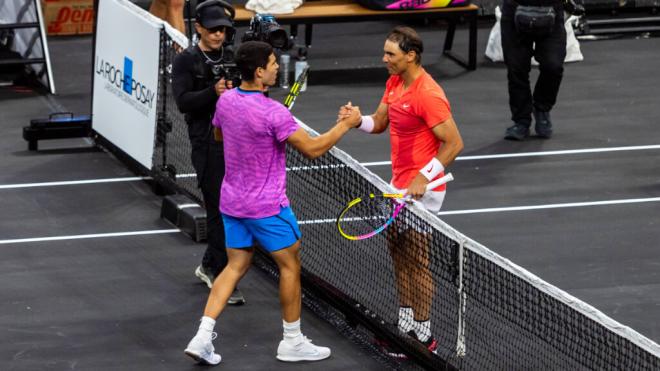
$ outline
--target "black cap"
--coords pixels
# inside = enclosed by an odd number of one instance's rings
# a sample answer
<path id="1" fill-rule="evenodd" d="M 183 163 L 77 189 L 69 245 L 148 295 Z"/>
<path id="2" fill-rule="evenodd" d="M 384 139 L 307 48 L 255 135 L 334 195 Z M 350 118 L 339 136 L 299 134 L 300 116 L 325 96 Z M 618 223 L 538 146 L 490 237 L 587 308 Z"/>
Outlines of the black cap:
<path id="1" fill-rule="evenodd" d="M 226 10 L 222 6 L 213 4 L 209 4 L 206 6 L 200 7 L 197 11 L 197 17 L 196 21 L 201 24 L 201 26 L 207 29 L 212 29 L 220 26 L 224 26 L 233 28 L 233 23 L 230 17 Z"/>

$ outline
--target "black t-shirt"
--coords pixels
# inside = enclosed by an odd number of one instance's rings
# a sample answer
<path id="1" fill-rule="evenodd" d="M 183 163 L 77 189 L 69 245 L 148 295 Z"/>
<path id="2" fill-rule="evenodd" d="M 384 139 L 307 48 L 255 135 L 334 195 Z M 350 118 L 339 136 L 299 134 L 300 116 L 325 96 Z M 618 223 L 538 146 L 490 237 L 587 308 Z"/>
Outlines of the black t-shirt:
<path id="1" fill-rule="evenodd" d="M 185 114 L 185 119 L 188 126 L 188 132 L 193 149 L 203 147 L 209 143 L 214 144 L 211 121 L 213 117 L 218 97 L 214 89 L 215 82 L 220 79 L 214 73 L 214 68 L 226 62 L 233 57 L 231 50 L 223 50 L 202 52 L 197 45 L 188 48 L 175 57 L 172 68 L 172 92 L 179 111 Z"/>
<path id="2" fill-rule="evenodd" d="M 188 48 L 176 56 L 173 63 L 172 80 L 172 88 L 174 97 L 179 110 L 186 115 L 186 119 L 201 119 L 206 118 L 210 121 L 214 111 L 216 102 L 218 97 L 214 88 L 215 79 L 212 68 L 214 64 L 221 64 L 223 55 L 222 51 L 213 51 L 205 52 L 205 57 L 197 45 Z"/>

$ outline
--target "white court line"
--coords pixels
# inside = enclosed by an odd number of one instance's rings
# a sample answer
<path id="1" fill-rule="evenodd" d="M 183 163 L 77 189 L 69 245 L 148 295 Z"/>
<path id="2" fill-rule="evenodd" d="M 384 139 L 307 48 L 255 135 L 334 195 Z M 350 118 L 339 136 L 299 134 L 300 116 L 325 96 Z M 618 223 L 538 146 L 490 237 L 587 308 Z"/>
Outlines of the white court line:
<path id="1" fill-rule="evenodd" d="M 59 236 L 45 237 L 20 239 L 0 240 L 0 244 L 9 244 L 33 242 L 40 242 L 64 240 L 99 238 L 130 236 L 158 234 L 171 233 L 178 233 L 182 231 L 178 229 L 164 229 L 160 230 L 151 230 L 127 232 L 117 232 L 111 233 L 91 234 L 79 235 Z"/>
<path id="2" fill-rule="evenodd" d="M 122 178 L 113 178 L 95 179 L 85 180 L 63 181 L 50 182 L 32 183 L 14 184 L 4 185 L 0 185 L 0 189 L 13 189 L 20 188 L 39 187 L 54 186 L 71 185 L 92 184 L 101 183 L 122 182 L 126 182 L 146 180 L 151 179 L 151 177 L 124 177 Z"/>
<path id="3" fill-rule="evenodd" d="M 492 208 L 462 210 L 458 210 L 439 212 L 437 215 L 441 216 L 446 215 L 451 215 L 516 211 L 577 207 L 625 204 L 655 202 L 660 202 L 660 196 L 653 198 L 627 199 L 587 202 L 583 202 L 541 205 Z M 162 230 L 153 230 L 126 232 L 122 232 L 95 234 L 59 236 L 20 239 L 0 240 L 0 244 L 9 244 L 33 242 L 39 242 L 80 239 L 118 237 L 125 236 L 148 235 L 153 234 L 180 233 L 181 229 L 164 229 Z M 337 219 L 318 219 L 314 220 L 304 220 L 298 221 L 300 225 L 335 223 Z"/>
<path id="4" fill-rule="evenodd" d="M 149 180 L 153 178 L 149 176 L 144 176 L 140 177 L 133 177 L 111 178 L 106 178 L 83 180 L 65 181 L 30 183 L 0 185 L 0 189 L 15 189 L 19 188 L 42 187 L 55 186 L 72 185 L 95 184 L 102 183 L 125 182 Z M 197 176 L 194 174 L 180 174 L 175 177 L 179 178 L 192 178 Z"/>
<path id="5" fill-rule="evenodd" d="M 442 211 L 436 214 L 440 216 L 447 215 L 473 214 L 480 213 L 487 213 L 513 211 L 539 210 L 542 209 L 568 208 L 575 207 L 600 206 L 609 205 L 628 204 L 637 203 L 660 202 L 660 197 L 655 197 L 653 198 L 645 198 L 629 199 L 613 200 L 586 202 L 565 203 L 555 204 L 521 206 L 492 208 L 474 209 L 462 210 Z"/>
<path id="6" fill-rule="evenodd" d="M 545 156 L 564 155 L 577 154 L 596 153 L 609 152 L 626 151 L 647 150 L 660 149 L 660 145 L 647 145 L 643 146 L 611 147 L 584 149 L 549 151 L 515 153 L 501 154 L 485 155 L 467 156 L 460 156 L 456 158 L 456 161 L 492 159 L 509 158 L 524 157 Z M 390 165 L 392 161 L 380 161 L 378 162 L 370 162 L 362 163 L 362 165 L 367 167 L 372 166 L 379 166 Z"/>
<path id="7" fill-rule="evenodd" d="M 437 216 L 452 215 L 487 213 L 517 211 L 523 211 L 547 209 L 568 208 L 579 207 L 614 205 L 639 203 L 660 202 L 660 197 L 655 197 L 653 198 L 642 198 L 630 199 L 610 200 L 586 202 L 565 203 L 555 204 L 520 206 L 505 207 L 476 209 L 458 210 L 442 211 L 436 214 Z M 300 226 L 301 225 L 336 223 L 336 219 L 317 219 L 315 220 L 307 220 L 299 221 Z"/>
<path id="8" fill-rule="evenodd" d="M 557 151 L 530 152 L 472 156 L 460 156 L 456 158 L 457 161 L 464 160 L 490 159 L 541 156 L 593 153 L 642 150 L 660 149 L 660 145 L 647 145 L 645 146 L 611 147 L 587 149 L 565 150 Z M 34 187 L 56 186 L 67 185 L 92 184 L 114 182 L 122 182 L 148 180 L 153 179 L 150 177 L 128 177 L 124 178 L 116 178 L 52 182 L 33 183 L 0 185 L 0 189 L 10 189 Z M 360 164 L 366 167 L 390 165 L 392 161 L 381 161 L 377 162 L 366 162 Z M 288 170 L 312 170 L 321 168 L 342 167 L 339 165 L 319 167 L 314 166 L 293 168 Z M 193 178 L 197 176 L 193 173 L 189 174 L 178 174 L 176 178 Z"/>
<path id="9" fill-rule="evenodd" d="M 318 219 L 314 220 L 308 220 L 298 221 L 298 224 L 301 225 L 316 224 L 320 224 L 335 223 L 336 221 L 336 219 Z"/>

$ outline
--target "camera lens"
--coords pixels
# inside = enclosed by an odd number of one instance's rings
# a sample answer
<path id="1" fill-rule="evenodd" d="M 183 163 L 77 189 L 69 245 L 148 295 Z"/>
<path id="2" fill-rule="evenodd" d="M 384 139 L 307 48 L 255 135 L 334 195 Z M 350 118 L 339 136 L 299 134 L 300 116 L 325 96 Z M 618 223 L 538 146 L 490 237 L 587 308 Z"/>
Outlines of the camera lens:
<path id="1" fill-rule="evenodd" d="M 268 33 L 268 43 L 275 48 L 285 49 L 288 43 L 288 39 L 287 34 L 285 30 L 276 26 L 270 29 Z"/>

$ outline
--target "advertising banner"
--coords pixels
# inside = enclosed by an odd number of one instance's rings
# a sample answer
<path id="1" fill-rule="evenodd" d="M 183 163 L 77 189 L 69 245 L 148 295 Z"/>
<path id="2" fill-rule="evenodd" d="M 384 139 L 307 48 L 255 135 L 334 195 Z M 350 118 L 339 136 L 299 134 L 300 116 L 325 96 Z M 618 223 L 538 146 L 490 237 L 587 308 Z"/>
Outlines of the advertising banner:
<path id="1" fill-rule="evenodd" d="M 93 25 L 94 15 L 93 0 L 41 0 L 45 23 L 48 35 L 60 35 L 89 34 L 93 32 Z"/>
<path id="2" fill-rule="evenodd" d="M 126 0 L 99 0 L 94 68 L 93 111 L 93 129 L 147 168 L 151 169 L 155 135 L 157 102 L 160 33 L 162 22 Z"/>

